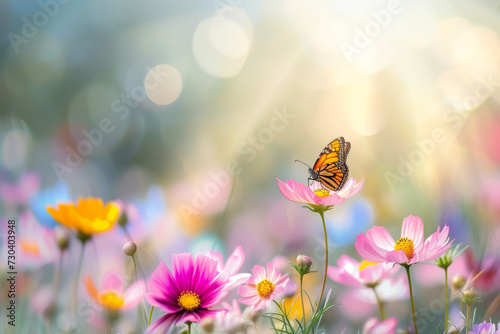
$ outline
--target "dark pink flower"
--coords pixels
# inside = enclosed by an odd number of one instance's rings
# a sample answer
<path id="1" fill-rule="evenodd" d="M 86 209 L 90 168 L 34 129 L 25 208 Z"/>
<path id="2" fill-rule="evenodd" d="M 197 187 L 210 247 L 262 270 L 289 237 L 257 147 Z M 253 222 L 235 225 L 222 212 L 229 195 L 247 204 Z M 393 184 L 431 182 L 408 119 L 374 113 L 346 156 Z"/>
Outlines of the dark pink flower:
<path id="1" fill-rule="evenodd" d="M 198 254 L 195 259 L 191 253 L 182 253 L 172 255 L 172 271 L 162 262 L 152 274 L 149 284 L 149 292 L 146 297 L 150 304 L 161 309 L 167 313 L 150 325 L 145 333 L 165 333 L 174 324 L 180 322 L 200 322 L 203 318 L 214 315 L 219 312 L 224 311 L 223 309 L 210 309 L 221 301 L 227 294 L 226 288 L 229 281 L 229 273 L 217 270 L 218 262 L 204 255 Z"/>

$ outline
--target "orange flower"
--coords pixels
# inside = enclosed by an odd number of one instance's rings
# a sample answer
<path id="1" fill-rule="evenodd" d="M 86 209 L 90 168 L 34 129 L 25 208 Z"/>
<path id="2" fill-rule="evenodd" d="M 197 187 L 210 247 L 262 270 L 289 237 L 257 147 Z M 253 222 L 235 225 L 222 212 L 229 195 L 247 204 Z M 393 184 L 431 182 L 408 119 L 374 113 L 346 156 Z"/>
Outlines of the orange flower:
<path id="1" fill-rule="evenodd" d="M 79 198 L 76 206 L 74 203 L 58 204 L 56 208 L 48 206 L 46 208 L 49 213 L 56 221 L 65 226 L 74 229 L 79 233 L 89 238 L 93 233 L 100 233 L 109 230 L 113 227 L 119 216 L 119 208 L 115 203 L 111 202 L 104 205 L 102 200 L 98 198 L 92 198 Z"/>

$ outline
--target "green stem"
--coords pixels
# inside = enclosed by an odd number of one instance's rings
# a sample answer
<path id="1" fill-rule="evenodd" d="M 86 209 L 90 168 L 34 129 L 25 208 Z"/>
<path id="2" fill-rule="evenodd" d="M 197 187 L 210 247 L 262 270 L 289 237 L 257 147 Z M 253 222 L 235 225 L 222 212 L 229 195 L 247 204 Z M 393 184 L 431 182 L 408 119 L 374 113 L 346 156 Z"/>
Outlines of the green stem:
<path id="1" fill-rule="evenodd" d="M 130 256 L 132 257 L 133 261 L 134 269 L 135 281 L 139 280 L 138 279 L 137 268 L 135 257 L 135 255 Z"/>
<path id="2" fill-rule="evenodd" d="M 408 278 L 409 288 L 411 304 L 412 314 L 414 325 L 415 330 L 415 334 L 418 334 L 417 324 L 416 321 L 416 317 L 414 308 L 414 304 L 412 286 L 410 272 L 410 265 L 403 265 L 406 270 Z"/>
<path id="3" fill-rule="evenodd" d="M 189 322 L 186 322 L 186 323 L 188 327 L 188 334 L 191 334 L 191 324 L 193 323 Z"/>
<path id="4" fill-rule="evenodd" d="M 448 322 L 449 304 L 449 300 L 448 281 L 448 274 L 447 270 L 448 268 L 443 269 L 445 270 L 445 321 L 444 325 L 445 333 L 448 327 Z"/>
<path id="5" fill-rule="evenodd" d="M 54 298 L 53 303 L 53 309 L 52 314 L 49 321 L 49 329 L 48 333 L 51 333 L 51 328 L 53 323 L 55 319 L 55 316 L 57 312 L 57 292 L 59 288 L 59 284 L 62 270 L 63 260 L 64 251 L 61 250 L 59 253 L 59 259 L 54 279 L 53 288 L 53 294 Z"/>
<path id="6" fill-rule="evenodd" d="M 77 311 L 77 296 L 79 279 L 82 267 L 85 249 L 85 241 L 82 241 L 81 253 L 79 258 L 77 270 L 74 282 L 73 291 L 73 310 L 76 317 Z"/>
<path id="7" fill-rule="evenodd" d="M 374 292 L 379 309 L 380 314 L 381 318 L 382 322 L 383 321 L 387 318 L 386 317 L 384 309 L 382 300 L 381 300 L 379 295 L 376 290 L 376 286 L 372 287 L 372 288 Z"/>
<path id="8" fill-rule="evenodd" d="M 321 217 L 323 226 L 324 237 L 325 247 L 325 265 L 323 281 L 320 296 L 318 301 L 318 305 L 314 313 L 311 318 L 312 320 L 315 317 L 319 310 L 319 309 L 324 292 L 326 282 L 328 267 L 328 244 L 326 226 L 324 216 L 324 212 L 320 211 L 319 213 Z"/>
<path id="9" fill-rule="evenodd" d="M 138 308 L 137 307 L 138 319 L 142 320 L 140 322 L 142 323 L 146 321 L 146 320 L 147 312 L 143 301 L 141 301 Z M 136 265 L 135 255 L 130 256 L 132 257 L 134 269 L 135 282 L 139 281 L 138 280 L 137 263 Z"/>
<path id="10" fill-rule="evenodd" d="M 305 317 L 306 317 L 304 304 L 303 291 L 303 276 L 305 276 L 301 274 L 300 277 L 300 294 L 302 310 L 302 314 L 303 326 L 304 334 L 307 334 L 306 327 L 306 322 Z"/>
<path id="11" fill-rule="evenodd" d="M 466 334 L 469 330 L 469 324 L 470 312 L 470 308 L 471 308 L 469 304 L 467 304 L 467 309 L 466 324 Z"/>
<path id="12" fill-rule="evenodd" d="M 150 326 L 153 313 L 154 307 L 155 306 L 151 306 L 150 312 L 149 314 L 148 327 Z"/>

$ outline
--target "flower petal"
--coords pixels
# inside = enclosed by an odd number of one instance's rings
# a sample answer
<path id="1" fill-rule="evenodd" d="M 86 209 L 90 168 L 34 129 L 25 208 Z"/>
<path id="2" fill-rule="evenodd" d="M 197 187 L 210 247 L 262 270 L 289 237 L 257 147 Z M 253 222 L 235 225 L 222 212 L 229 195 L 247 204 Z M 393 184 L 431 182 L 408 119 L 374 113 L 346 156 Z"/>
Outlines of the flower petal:
<path id="1" fill-rule="evenodd" d="M 406 237 L 412 240 L 414 247 L 416 253 L 423 246 L 424 234 L 424 227 L 423 220 L 419 217 L 410 215 L 404 219 L 402 226 L 401 237 Z"/>

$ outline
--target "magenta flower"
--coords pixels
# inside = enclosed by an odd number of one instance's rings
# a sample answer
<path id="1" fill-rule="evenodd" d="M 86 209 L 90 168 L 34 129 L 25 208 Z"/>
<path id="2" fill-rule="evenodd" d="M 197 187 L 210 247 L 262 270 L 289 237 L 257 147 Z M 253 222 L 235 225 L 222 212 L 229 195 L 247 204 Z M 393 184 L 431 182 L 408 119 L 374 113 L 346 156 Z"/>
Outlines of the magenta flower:
<path id="1" fill-rule="evenodd" d="M 332 266 L 328 267 L 328 276 L 335 282 L 346 285 L 356 287 L 364 287 L 369 286 L 369 287 L 377 285 L 385 278 L 393 274 L 398 268 L 392 265 L 383 263 L 374 263 L 366 261 L 359 262 L 344 254 L 337 260 L 337 267 Z"/>
<path id="2" fill-rule="evenodd" d="M 246 281 L 251 275 L 248 273 L 238 273 L 245 259 L 245 254 L 242 247 L 238 246 L 228 258 L 225 264 L 221 253 L 209 250 L 207 253 L 207 256 L 217 261 L 218 265 L 217 267 L 219 271 L 223 271 L 227 272 L 230 276 L 228 285 L 226 286 L 226 290 L 230 290 L 246 282 Z"/>
<path id="3" fill-rule="evenodd" d="M 238 300 L 243 304 L 253 306 L 254 311 L 258 311 L 268 306 L 271 301 L 282 295 L 288 282 L 289 277 L 285 275 L 283 277 L 271 262 L 268 262 L 266 268 L 256 264 L 252 270 L 253 275 L 247 280 L 246 285 L 238 288 L 238 293 L 242 298 Z"/>
<path id="4" fill-rule="evenodd" d="M 321 209 L 325 210 L 332 206 L 344 203 L 346 198 L 348 198 L 358 193 L 363 185 L 364 179 L 357 183 L 355 179 L 351 178 L 346 183 L 342 189 L 336 192 L 332 192 L 329 190 L 322 187 L 319 182 L 313 182 L 312 186 L 307 186 L 296 182 L 294 179 L 284 182 L 277 178 L 279 188 L 284 197 L 293 202 L 302 203 L 309 205 L 314 209 Z"/>
<path id="5" fill-rule="evenodd" d="M 394 334 L 397 326 L 397 318 L 391 317 L 381 322 L 376 318 L 371 318 L 366 321 L 363 327 L 363 334 Z"/>
<path id="6" fill-rule="evenodd" d="M 387 262 L 398 263 L 404 265 L 411 265 L 423 261 L 429 261 L 434 260 L 442 256 L 451 246 L 452 241 L 449 240 L 449 227 L 445 225 L 442 231 L 438 226 L 438 230 L 424 241 L 424 228 L 422 219 L 418 217 L 410 215 L 404 219 L 402 227 L 401 237 L 396 242 L 385 228 L 380 226 L 375 226 L 366 232 L 366 236 L 363 234 L 358 235 L 355 247 L 359 254 L 368 261 L 373 262 Z"/>
<path id="7" fill-rule="evenodd" d="M 229 281 L 229 273 L 217 271 L 218 262 L 204 255 L 198 254 L 195 259 L 191 253 L 183 253 L 172 255 L 172 273 L 162 261 L 152 274 L 149 286 L 149 292 L 146 297 L 149 303 L 163 310 L 168 313 L 158 319 L 148 327 L 146 333 L 164 333 L 174 324 L 180 322 L 200 322 L 203 318 L 214 315 L 219 312 L 224 311 L 223 309 L 210 309 L 222 300 L 227 294 L 226 287 Z"/>

